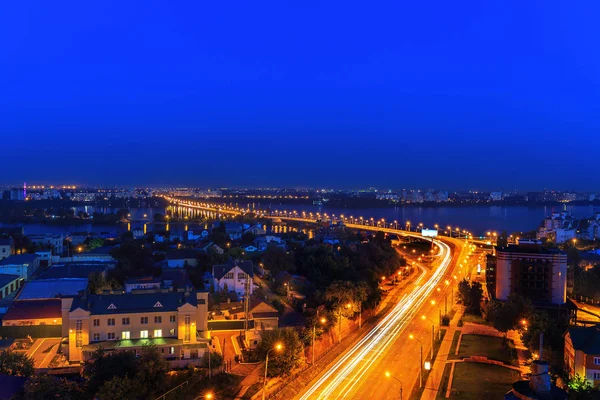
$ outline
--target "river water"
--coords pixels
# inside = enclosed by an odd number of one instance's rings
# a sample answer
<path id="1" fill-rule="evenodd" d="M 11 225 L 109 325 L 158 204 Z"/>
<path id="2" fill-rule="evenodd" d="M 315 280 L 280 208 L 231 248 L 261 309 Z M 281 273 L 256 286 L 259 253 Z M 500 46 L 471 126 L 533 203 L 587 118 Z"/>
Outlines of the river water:
<path id="1" fill-rule="evenodd" d="M 424 228 L 432 228 L 436 223 L 444 230 L 446 226 L 459 227 L 470 231 L 477 235 L 483 235 L 488 231 L 524 232 L 536 229 L 544 218 L 554 212 L 569 211 L 577 218 L 591 217 L 596 212 L 600 212 L 600 207 L 591 205 L 583 206 L 556 205 L 550 206 L 500 206 L 478 205 L 443 207 L 399 207 L 354 209 L 330 207 L 326 205 L 283 204 L 255 204 L 239 204 L 239 206 L 258 209 L 284 210 L 301 212 L 324 213 L 338 216 L 372 218 L 376 220 L 385 219 L 387 223 L 397 220 L 399 225 L 410 221 L 412 228 L 423 222 Z M 152 230 L 152 220 L 155 213 L 165 214 L 166 209 L 152 208 L 130 209 L 132 224 L 102 225 L 85 224 L 75 225 L 60 225 L 33 223 L 23 224 L 26 235 L 50 233 L 67 235 L 74 232 L 106 232 L 116 236 L 128 230 L 139 228 Z M 76 207 L 75 212 L 84 211 L 90 214 L 94 212 L 117 212 L 117 209 L 102 208 L 96 209 L 89 207 Z M 174 233 L 181 233 L 187 229 L 187 225 L 183 223 L 171 223 L 169 229 Z M 0 223 L 0 228 L 9 225 Z"/>

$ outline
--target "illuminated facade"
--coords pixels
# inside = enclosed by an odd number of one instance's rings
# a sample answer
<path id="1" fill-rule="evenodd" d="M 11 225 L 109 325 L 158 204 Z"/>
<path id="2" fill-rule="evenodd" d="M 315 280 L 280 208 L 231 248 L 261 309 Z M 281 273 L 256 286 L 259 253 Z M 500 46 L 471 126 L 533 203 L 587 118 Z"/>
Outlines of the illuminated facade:
<path id="1" fill-rule="evenodd" d="M 148 290 L 141 293 L 127 293 L 94 295 L 62 300 L 62 313 L 63 317 L 62 336 L 68 338 L 68 343 L 64 349 L 69 361 L 74 363 L 86 361 L 100 348 L 109 351 L 129 350 L 139 353 L 143 346 L 151 345 L 156 347 L 167 360 L 197 360 L 202 359 L 206 350 L 209 336 L 207 327 L 208 293 L 188 290 L 173 291 L 164 290 Z"/>

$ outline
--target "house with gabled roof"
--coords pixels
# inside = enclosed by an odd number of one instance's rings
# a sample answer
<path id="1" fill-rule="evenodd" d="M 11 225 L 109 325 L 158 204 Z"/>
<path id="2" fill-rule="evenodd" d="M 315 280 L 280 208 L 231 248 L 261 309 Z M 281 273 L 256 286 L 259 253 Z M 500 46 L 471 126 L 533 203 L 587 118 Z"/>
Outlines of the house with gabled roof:
<path id="1" fill-rule="evenodd" d="M 239 297 L 244 296 L 247 290 L 250 296 L 254 290 L 253 276 L 254 278 L 253 265 L 252 261 L 234 261 L 230 258 L 226 264 L 218 265 L 214 265 L 212 269 L 214 291 L 222 291 L 235 292 Z"/>

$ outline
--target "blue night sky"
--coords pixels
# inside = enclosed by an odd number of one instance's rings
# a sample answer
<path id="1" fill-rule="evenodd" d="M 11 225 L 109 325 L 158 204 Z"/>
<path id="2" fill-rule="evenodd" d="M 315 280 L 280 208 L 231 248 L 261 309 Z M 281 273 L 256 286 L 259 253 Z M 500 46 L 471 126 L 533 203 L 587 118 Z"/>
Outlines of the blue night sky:
<path id="1" fill-rule="evenodd" d="M 151 184 L 215 186 L 429 187 L 451 189 L 504 189 L 533 190 L 544 188 L 599 190 L 600 108 L 600 6 L 597 1 L 432 1 L 428 2 L 278 1 L 18 1 L 0 3 L 0 165 L 2 182 L 61 183 L 120 185 Z"/>

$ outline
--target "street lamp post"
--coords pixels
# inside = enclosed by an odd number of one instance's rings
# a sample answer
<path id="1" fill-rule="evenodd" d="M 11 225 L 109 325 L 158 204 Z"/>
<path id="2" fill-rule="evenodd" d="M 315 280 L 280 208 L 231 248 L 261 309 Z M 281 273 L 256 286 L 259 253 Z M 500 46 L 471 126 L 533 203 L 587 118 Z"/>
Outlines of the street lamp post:
<path id="1" fill-rule="evenodd" d="M 321 319 L 314 322 L 313 326 L 312 345 L 312 363 L 314 366 L 315 360 L 315 344 L 316 332 L 316 328 L 317 322 L 320 322 L 322 324 L 326 323 L 326 320 L 323 316 Z M 318 317 L 318 313 L 317 311 L 317 315 Z"/>
<path id="2" fill-rule="evenodd" d="M 419 341 L 420 347 L 420 365 L 419 384 L 419 388 L 423 388 L 423 345 L 421 341 L 412 334 L 410 334 L 409 337 L 410 339 Z"/>
<path id="3" fill-rule="evenodd" d="M 385 374 L 386 377 L 395 379 L 396 380 L 400 383 L 400 400 L 403 400 L 403 386 L 401 380 L 394 376 L 388 371 L 386 371 Z"/>
<path id="4" fill-rule="evenodd" d="M 266 396 L 266 391 L 267 375 L 269 356 L 270 352 L 274 350 L 278 351 L 282 351 L 283 346 L 281 343 L 277 343 L 274 347 L 267 351 L 265 363 L 264 380 L 263 384 L 263 388 L 262 399 L 265 400 Z"/>
<path id="5" fill-rule="evenodd" d="M 435 337 L 435 325 L 433 321 L 425 316 L 426 315 L 422 315 L 422 320 L 431 322 L 431 348 L 430 357 L 433 362 L 433 352 Z"/>

